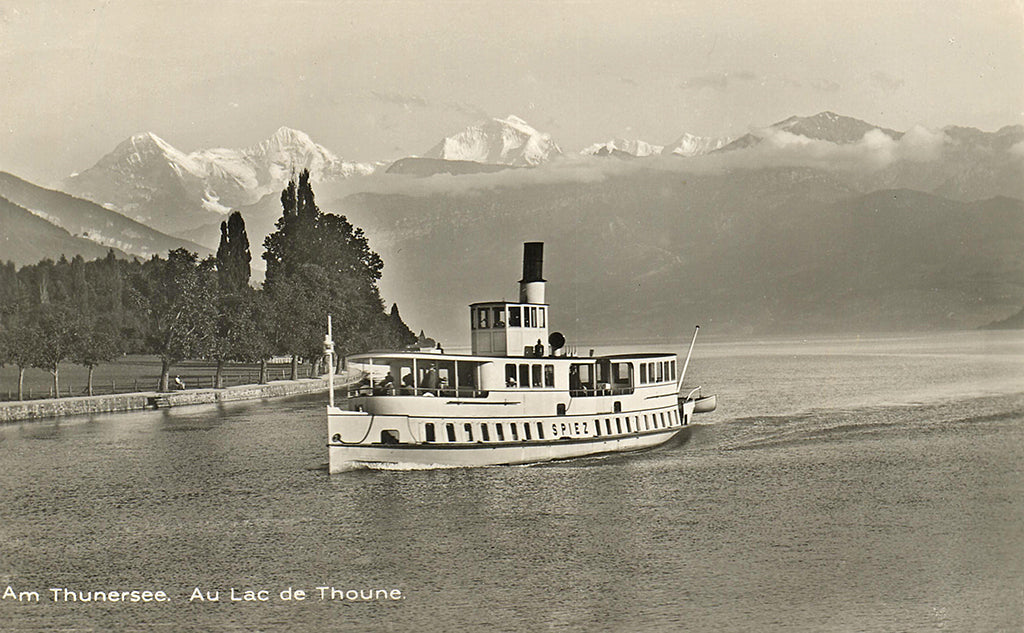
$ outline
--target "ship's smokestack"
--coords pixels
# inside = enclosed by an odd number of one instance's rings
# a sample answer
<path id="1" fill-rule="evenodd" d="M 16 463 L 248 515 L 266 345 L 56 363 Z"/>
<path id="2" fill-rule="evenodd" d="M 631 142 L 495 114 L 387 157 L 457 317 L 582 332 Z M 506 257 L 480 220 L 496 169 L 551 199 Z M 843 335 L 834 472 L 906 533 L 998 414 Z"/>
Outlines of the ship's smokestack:
<path id="1" fill-rule="evenodd" d="M 540 304 L 545 303 L 545 281 L 543 277 L 543 242 L 525 242 L 524 246 L 523 269 L 523 277 L 520 281 L 520 302 Z"/>

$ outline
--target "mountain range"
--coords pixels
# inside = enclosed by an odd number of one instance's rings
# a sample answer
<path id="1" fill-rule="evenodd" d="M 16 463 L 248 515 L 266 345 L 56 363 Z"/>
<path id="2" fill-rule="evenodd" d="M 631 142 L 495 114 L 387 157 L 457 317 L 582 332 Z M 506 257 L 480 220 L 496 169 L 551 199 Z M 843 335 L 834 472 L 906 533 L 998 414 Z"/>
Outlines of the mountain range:
<path id="1" fill-rule="evenodd" d="M 281 190 L 293 175 L 307 168 L 316 181 L 372 173 L 376 166 L 344 161 L 300 131 L 281 126 L 269 139 L 244 149 L 209 149 L 184 153 L 151 132 L 136 134 L 123 142 L 89 169 L 69 176 L 62 185 L 65 191 L 93 201 L 163 231 L 175 231 L 218 220 L 232 209 L 256 202 L 264 196 Z"/>
<path id="2" fill-rule="evenodd" d="M 694 322 L 720 333 L 781 333 L 972 328 L 1009 316 L 1024 306 L 1024 201 L 1001 197 L 967 203 L 902 188 L 859 194 L 840 179 L 810 168 L 772 168 L 703 175 L 647 170 L 587 183 L 560 183 L 481 189 L 470 195 L 356 194 L 338 203 L 365 230 L 386 262 L 386 291 L 410 316 L 440 326 L 434 331 L 443 338 L 460 336 L 463 306 L 473 301 L 515 297 L 520 243 L 539 239 L 547 243 L 545 271 L 553 304 L 552 323 L 576 341 L 649 340 L 684 336 Z"/>
<path id="3" fill-rule="evenodd" d="M 827 111 L 808 117 L 792 117 L 732 140 L 684 134 L 666 145 L 619 139 L 591 145 L 581 154 L 564 154 L 555 140 L 514 116 L 480 122 L 445 138 L 423 155 L 372 164 L 346 162 L 296 129 L 281 128 L 270 139 L 246 149 L 181 152 L 151 133 L 132 136 L 92 167 L 63 183 L 77 198 L 0 173 L 0 197 L 6 198 L 0 258 L 26 262 L 99 247 L 143 257 L 180 246 L 205 253 L 216 247 L 220 222 L 229 208 L 242 211 L 256 262 L 264 239 L 280 215 L 279 192 L 295 169 L 311 168 L 321 209 L 346 215 L 363 229 L 388 264 L 381 287 L 415 322 L 444 325 L 430 330 L 447 337 L 462 336 L 461 304 L 480 299 L 479 290 L 494 287 L 507 298 L 515 297 L 514 284 L 501 285 L 518 259 L 519 241 L 542 239 L 550 243 L 552 298 L 571 304 L 562 329 L 606 340 L 625 330 L 642 337 L 674 336 L 677 318 L 714 323 L 720 331 L 756 332 L 971 327 L 1006 319 L 1024 306 L 1024 177 L 1024 126 L 1009 126 L 992 133 L 953 125 L 940 130 L 892 130 Z M 633 160 L 601 161 L 605 155 Z"/>
<path id="4" fill-rule="evenodd" d="M 165 255 L 169 250 L 184 248 L 203 255 L 209 254 L 211 250 L 196 243 L 166 234 L 87 200 L 73 197 L 63 192 L 43 188 L 4 172 L 0 172 L 0 199 L 8 203 L 6 221 L 0 225 L 0 237 L 7 246 L 0 254 L 0 260 L 10 260 L 20 264 L 34 263 L 45 257 L 56 258 L 63 254 L 70 257 L 78 253 L 87 258 L 105 254 L 109 248 L 122 255 L 148 258 L 154 255 Z M 32 215 L 32 219 L 26 218 L 25 213 Z M 18 216 L 18 227 L 13 223 Z"/>

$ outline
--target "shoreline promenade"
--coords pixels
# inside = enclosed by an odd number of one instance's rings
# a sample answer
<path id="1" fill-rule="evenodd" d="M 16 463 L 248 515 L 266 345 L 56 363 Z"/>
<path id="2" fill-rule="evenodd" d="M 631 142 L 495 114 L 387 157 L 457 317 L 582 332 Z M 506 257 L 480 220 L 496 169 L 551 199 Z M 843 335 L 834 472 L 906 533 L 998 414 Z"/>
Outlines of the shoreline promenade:
<path id="1" fill-rule="evenodd" d="M 162 393 L 154 391 L 90 396 L 55 398 L 20 401 L 0 402 L 0 423 L 79 415 L 144 410 L 213 403 L 263 399 L 322 392 L 327 390 L 327 379 L 322 377 L 294 380 L 279 380 L 264 384 L 241 385 L 219 389 L 214 388 L 194 389 Z M 345 375 L 336 376 L 336 387 L 345 386 Z"/>

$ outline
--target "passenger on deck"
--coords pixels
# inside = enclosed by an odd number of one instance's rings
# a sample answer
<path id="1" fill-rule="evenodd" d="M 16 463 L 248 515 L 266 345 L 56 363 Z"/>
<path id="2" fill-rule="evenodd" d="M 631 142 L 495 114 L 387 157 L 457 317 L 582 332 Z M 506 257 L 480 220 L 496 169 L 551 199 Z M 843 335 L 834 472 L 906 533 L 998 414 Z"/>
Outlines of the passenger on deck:
<path id="1" fill-rule="evenodd" d="M 381 395 L 393 393 L 395 387 L 395 383 L 393 374 L 389 372 L 378 386 L 376 392 Z"/>
<path id="2" fill-rule="evenodd" d="M 422 382 L 421 387 L 428 389 L 436 388 L 438 378 L 437 369 L 432 366 L 425 372 L 424 378 Z"/>
<path id="3" fill-rule="evenodd" d="M 539 358 L 544 356 L 545 349 L 544 345 L 540 339 L 538 339 L 536 344 L 534 347 L 534 356 Z"/>
<path id="4" fill-rule="evenodd" d="M 413 395 L 415 392 L 414 381 L 412 373 L 408 373 L 402 378 L 402 382 L 401 395 Z"/>

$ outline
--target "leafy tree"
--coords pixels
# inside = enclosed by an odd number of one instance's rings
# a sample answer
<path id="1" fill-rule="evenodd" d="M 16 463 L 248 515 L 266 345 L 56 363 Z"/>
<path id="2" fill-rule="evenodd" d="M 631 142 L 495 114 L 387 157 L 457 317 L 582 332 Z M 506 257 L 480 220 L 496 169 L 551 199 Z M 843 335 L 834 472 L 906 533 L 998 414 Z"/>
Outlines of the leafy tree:
<path id="1" fill-rule="evenodd" d="M 37 335 L 31 339 L 31 364 L 36 367 L 50 371 L 52 376 L 54 397 L 60 397 L 59 368 L 60 363 L 72 356 L 83 334 L 83 324 L 81 315 L 71 305 L 41 305 L 37 318 L 38 327 Z"/>
<path id="2" fill-rule="evenodd" d="M 102 362 L 109 362 L 124 351 L 122 340 L 118 334 L 117 327 L 112 316 L 103 315 L 94 317 L 84 330 L 80 334 L 71 352 L 70 359 L 77 364 L 83 365 L 88 368 L 87 391 L 88 396 L 93 396 L 93 377 L 96 366 Z"/>
<path id="3" fill-rule="evenodd" d="M 182 248 L 169 252 L 167 260 L 155 257 L 145 263 L 133 280 L 136 303 L 142 317 L 146 348 L 161 357 L 160 391 L 168 391 L 170 367 L 186 358 L 199 358 L 208 355 L 216 319 L 216 277 L 210 267 L 202 265 L 195 254 Z"/>
<path id="4" fill-rule="evenodd" d="M 370 249 L 362 230 L 354 226 L 343 216 L 321 213 L 315 202 L 308 172 L 304 171 L 296 182 L 292 181 L 282 194 L 283 213 L 276 226 L 277 230 L 266 238 L 264 256 L 267 263 L 267 275 L 264 287 L 273 308 L 272 321 L 273 341 L 276 352 L 293 354 L 293 378 L 296 358 L 320 359 L 327 314 L 332 314 L 335 323 L 334 338 L 339 356 L 374 346 L 388 332 L 384 310 L 377 286 L 384 265 L 380 257 Z"/>
<path id="5" fill-rule="evenodd" d="M 223 387 L 223 369 L 225 362 L 238 362 L 247 363 L 262 362 L 270 355 L 269 346 L 262 321 L 262 303 L 258 294 L 254 289 L 247 288 L 237 293 L 220 295 L 217 300 L 217 312 L 213 335 L 205 357 L 216 362 L 215 385 L 218 389 Z"/>
<path id="6" fill-rule="evenodd" d="M 1 332 L 0 336 L 4 341 L 5 356 L 8 362 L 18 368 L 18 400 L 24 400 L 24 373 L 26 368 L 34 365 L 35 354 L 34 346 L 36 341 L 43 335 L 36 324 L 31 325 L 18 325 Z"/>

